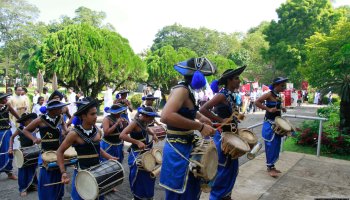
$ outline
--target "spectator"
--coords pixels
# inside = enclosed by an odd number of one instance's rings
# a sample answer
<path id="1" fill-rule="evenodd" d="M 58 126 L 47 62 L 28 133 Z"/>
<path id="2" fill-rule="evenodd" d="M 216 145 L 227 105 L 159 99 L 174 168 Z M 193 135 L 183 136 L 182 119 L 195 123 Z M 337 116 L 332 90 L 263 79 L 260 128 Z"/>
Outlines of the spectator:
<path id="1" fill-rule="evenodd" d="M 32 103 L 33 107 L 37 104 L 38 100 L 39 96 L 40 98 L 39 90 L 37 89 L 34 90 L 34 95 L 32 101 L 33 105 Z"/>
<path id="2" fill-rule="evenodd" d="M 27 94 L 28 92 L 27 88 L 23 87 L 22 95 L 24 98 L 26 102 L 27 108 L 26 110 L 29 111 L 31 110 L 31 106 L 29 98 Z"/>
<path id="3" fill-rule="evenodd" d="M 155 110 L 158 111 L 162 97 L 162 94 L 159 86 L 156 91 L 154 93 L 154 97 L 155 97 L 159 98 L 157 99 L 156 100 Z"/>
<path id="4" fill-rule="evenodd" d="M 42 96 L 44 97 L 44 106 L 46 104 L 49 98 L 50 94 L 48 92 L 48 88 L 47 87 L 43 87 L 43 92 Z"/>
<path id="5" fill-rule="evenodd" d="M 33 113 L 35 113 L 39 116 L 43 114 L 40 112 L 40 108 L 44 105 L 44 97 L 40 96 L 39 96 L 37 101 L 33 107 L 32 112 Z"/>
<path id="6" fill-rule="evenodd" d="M 76 104 L 75 106 L 76 99 L 76 93 L 75 93 L 73 88 L 71 86 L 68 90 L 69 95 L 68 96 L 68 103 L 71 103 L 68 105 L 69 113 L 74 114 L 76 111 Z"/>
<path id="7" fill-rule="evenodd" d="M 328 98 L 328 105 L 332 105 L 332 93 L 330 90 L 327 96 Z"/>

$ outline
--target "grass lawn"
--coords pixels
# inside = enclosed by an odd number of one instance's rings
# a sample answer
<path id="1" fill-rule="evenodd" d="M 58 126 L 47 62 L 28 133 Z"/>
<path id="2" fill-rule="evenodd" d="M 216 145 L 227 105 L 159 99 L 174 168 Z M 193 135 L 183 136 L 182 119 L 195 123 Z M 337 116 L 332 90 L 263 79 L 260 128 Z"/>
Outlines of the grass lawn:
<path id="1" fill-rule="evenodd" d="M 316 155 L 317 151 L 317 147 L 313 147 L 297 145 L 295 139 L 293 138 L 288 138 L 285 142 L 283 148 L 284 152 L 285 151 L 297 152 L 302 153 Z M 350 155 L 341 155 L 330 153 L 324 152 L 326 151 L 322 148 L 322 144 L 321 146 L 321 151 L 320 155 L 322 156 L 339 159 L 346 160 L 350 160 Z"/>

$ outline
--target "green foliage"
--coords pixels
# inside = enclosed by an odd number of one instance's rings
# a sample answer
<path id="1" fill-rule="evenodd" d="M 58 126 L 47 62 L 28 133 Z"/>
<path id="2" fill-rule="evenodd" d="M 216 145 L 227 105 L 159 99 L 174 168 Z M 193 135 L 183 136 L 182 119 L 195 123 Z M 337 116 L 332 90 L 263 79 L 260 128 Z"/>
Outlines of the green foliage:
<path id="1" fill-rule="evenodd" d="M 202 56 L 210 54 L 219 54 L 226 57 L 233 51 L 238 50 L 240 43 L 238 39 L 240 35 L 236 33 L 231 34 L 227 34 L 205 28 L 201 28 L 197 29 L 185 27 L 177 24 L 172 25 L 164 27 L 156 34 L 156 38 L 151 48 L 152 52 L 158 50 L 165 46 L 171 45 L 176 51 L 183 47 L 191 50 L 195 52 L 198 56 Z"/>
<path id="2" fill-rule="evenodd" d="M 35 73 L 40 69 L 44 71 L 46 77 L 52 77 L 53 73 L 57 72 L 58 81 L 61 85 L 83 91 L 85 95 L 97 95 L 104 85 L 111 83 L 122 84 L 127 80 L 135 80 L 133 81 L 144 80 L 147 78 L 146 68 L 141 60 L 133 51 L 130 46 L 128 41 L 117 33 L 106 29 L 100 29 L 87 24 L 73 24 L 55 33 L 51 33 L 43 43 L 40 48 L 31 59 L 29 68 L 31 73 Z M 138 76 L 134 76 L 137 71 Z"/>
<path id="3" fill-rule="evenodd" d="M 329 0 L 290 0 L 278 7 L 277 12 L 279 19 L 278 21 L 272 21 L 269 27 L 264 32 L 270 45 L 270 49 L 265 53 L 265 58 L 269 60 L 274 68 L 285 76 L 287 75 L 291 78 L 292 82 L 297 83 L 301 81 L 301 77 L 299 73 L 296 72 L 297 67 L 303 66 L 306 59 L 306 54 L 304 45 L 305 43 L 305 39 L 311 37 L 315 32 L 324 33 L 329 33 L 333 24 L 335 24 L 342 16 L 340 12 L 335 12 L 330 3 Z"/>
<path id="4" fill-rule="evenodd" d="M 176 51 L 173 47 L 169 46 L 164 46 L 159 49 L 152 52 L 148 52 L 148 53 L 144 61 L 147 66 L 147 71 L 149 75 L 148 82 L 156 85 L 161 86 L 162 90 L 168 90 L 179 81 L 182 77 L 178 72 L 174 70 L 173 66 L 177 63 L 184 60 L 188 59 L 192 57 L 197 57 L 196 53 L 186 48 L 180 48 Z"/>
<path id="5" fill-rule="evenodd" d="M 317 114 L 321 117 L 325 117 L 329 120 L 323 123 L 323 130 L 321 138 L 322 150 L 323 153 L 333 153 L 341 155 L 345 155 L 350 153 L 350 135 L 341 135 L 339 128 L 340 121 L 339 112 L 339 107 L 333 106 L 329 106 L 327 107 L 321 108 L 317 110 Z M 304 121 L 301 127 L 298 131 L 296 139 L 296 143 L 299 145 L 315 147 L 317 145 L 318 133 L 319 121 Z"/>
<path id="6" fill-rule="evenodd" d="M 134 94 L 130 99 L 130 101 L 132 105 L 133 108 L 136 109 L 141 106 L 142 102 L 142 94 Z"/>

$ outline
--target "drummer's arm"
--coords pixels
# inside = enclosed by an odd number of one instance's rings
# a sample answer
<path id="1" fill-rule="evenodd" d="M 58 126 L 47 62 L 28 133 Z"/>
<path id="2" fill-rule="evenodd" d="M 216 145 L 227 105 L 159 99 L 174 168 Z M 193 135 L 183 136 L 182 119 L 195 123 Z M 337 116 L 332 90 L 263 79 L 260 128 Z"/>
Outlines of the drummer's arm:
<path id="1" fill-rule="evenodd" d="M 105 136 L 109 136 L 108 135 L 113 133 L 119 123 L 118 122 L 114 124 L 112 124 L 114 125 L 110 127 L 110 121 L 106 116 L 103 120 L 102 127 L 103 125 L 103 131 Z"/>
<path id="2" fill-rule="evenodd" d="M 8 107 L 9 110 L 12 115 L 17 119 L 21 118 L 20 117 L 16 110 L 14 110 L 10 103 L 7 103 Z"/>
<path id="3" fill-rule="evenodd" d="M 119 136 L 120 139 L 136 145 L 137 145 L 141 142 L 139 141 L 134 139 L 128 136 L 137 126 L 137 125 L 133 120 L 127 127 L 123 129 L 123 130 Z"/>
<path id="4" fill-rule="evenodd" d="M 102 157 L 108 160 L 116 160 L 119 158 L 115 157 L 114 157 L 109 154 L 101 148 L 100 149 L 100 153 Z"/>
<path id="5" fill-rule="evenodd" d="M 171 92 L 170 96 L 162 111 L 161 116 L 161 122 L 171 126 L 179 128 L 183 128 L 185 127 L 190 130 L 201 130 L 202 128 L 202 124 L 203 123 L 192 120 L 186 118 L 177 113 L 183 105 L 185 101 L 188 97 L 189 93 L 187 89 L 183 88 L 180 87 L 175 89 Z"/>
<path id="6" fill-rule="evenodd" d="M 65 136 L 69 133 L 68 132 L 67 126 L 64 120 L 63 119 L 62 117 L 62 125 L 61 123 L 62 127 L 62 132 L 61 133 L 63 137 L 67 137 Z"/>
<path id="7" fill-rule="evenodd" d="M 224 119 L 216 115 L 210 111 L 214 106 L 220 104 L 220 103 L 225 101 L 225 96 L 222 94 L 217 94 L 219 95 L 215 95 L 212 99 L 207 102 L 202 106 L 201 107 L 199 111 L 205 116 L 212 120 L 212 121 L 223 122 Z"/>
<path id="8" fill-rule="evenodd" d="M 147 132 L 151 135 L 152 135 L 154 141 L 157 142 L 158 142 L 158 138 L 155 132 L 153 131 L 148 127 L 147 128 Z"/>
<path id="9" fill-rule="evenodd" d="M 268 93 L 267 93 L 258 98 L 255 102 L 255 105 L 259 108 L 263 110 L 265 110 L 269 112 L 271 112 L 270 109 L 271 108 L 269 108 L 263 104 L 268 98 L 269 100 L 269 98 L 271 94 L 270 92 Z"/>
<path id="10" fill-rule="evenodd" d="M 69 120 L 66 124 L 67 128 L 71 126 L 72 123 L 75 116 L 73 114 L 73 117 L 72 115 L 70 119 L 69 117 Z"/>
<path id="11" fill-rule="evenodd" d="M 68 133 L 66 137 L 61 144 L 58 149 L 56 153 L 57 157 L 57 164 L 59 167 L 60 171 L 62 175 L 61 180 L 64 184 L 68 184 L 70 180 L 66 171 L 65 172 L 64 159 L 64 152 L 75 142 L 77 135 L 74 131 L 72 131 Z"/>
<path id="12" fill-rule="evenodd" d="M 12 154 L 13 150 L 13 148 L 14 138 L 19 134 L 19 130 L 16 130 L 14 134 L 11 135 L 9 143 L 9 152 L 8 150 L 9 154 Z"/>
<path id="13" fill-rule="evenodd" d="M 65 113 L 68 118 L 71 119 L 72 117 L 67 106 L 65 108 Z"/>
<path id="14" fill-rule="evenodd" d="M 23 131 L 22 131 L 25 136 L 33 141 L 34 143 L 39 144 L 41 141 L 41 139 L 35 137 L 35 135 L 34 137 L 32 133 L 38 126 L 39 128 L 39 126 L 41 122 L 41 118 L 36 118 L 38 119 L 33 120 L 30 124 L 23 129 Z"/>

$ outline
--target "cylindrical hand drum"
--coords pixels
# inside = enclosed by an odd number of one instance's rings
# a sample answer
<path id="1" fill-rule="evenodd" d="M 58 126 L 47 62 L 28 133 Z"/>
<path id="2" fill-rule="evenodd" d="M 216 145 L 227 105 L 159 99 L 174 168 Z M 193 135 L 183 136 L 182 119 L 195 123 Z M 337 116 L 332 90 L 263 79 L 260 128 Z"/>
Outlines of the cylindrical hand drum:
<path id="1" fill-rule="evenodd" d="M 124 178 L 124 170 L 122 165 L 117 161 L 113 160 L 109 160 L 95 166 L 85 170 L 80 170 L 77 174 L 75 181 L 75 186 L 79 195 L 84 199 L 89 200 L 93 200 L 98 198 L 98 196 L 103 195 L 109 192 L 114 188 L 122 183 Z"/>
<path id="2" fill-rule="evenodd" d="M 136 161 L 136 163 L 140 169 L 142 169 L 149 172 L 152 172 L 156 166 L 156 158 L 152 155 L 151 151 L 147 151 L 139 155 Z"/>
<path id="3" fill-rule="evenodd" d="M 32 165 L 38 163 L 38 158 L 40 153 L 40 149 L 38 145 L 32 145 L 34 146 L 25 147 L 20 149 L 16 149 L 13 151 L 15 163 L 18 168 L 20 168 Z"/>
<path id="4" fill-rule="evenodd" d="M 274 132 L 278 135 L 285 136 L 289 134 L 292 130 L 292 128 L 288 122 L 284 119 L 282 117 L 278 117 L 278 115 L 275 119 L 275 123 L 272 128 L 273 128 Z"/>
<path id="5" fill-rule="evenodd" d="M 199 142 L 197 142 L 202 144 L 200 145 L 195 147 L 191 153 L 190 162 L 191 160 L 190 169 L 196 177 L 200 177 L 204 179 L 205 180 L 211 180 L 216 176 L 218 163 L 218 157 L 217 150 L 214 144 L 209 141 L 203 140 L 199 140 Z"/>
<path id="6" fill-rule="evenodd" d="M 247 142 L 250 147 L 250 151 L 257 143 L 258 141 L 258 138 L 255 133 L 247 129 L 239 129 L 238 131 L 238 135 L 245 141 Z"/>
<path id="7" fill-rule="evenodd" d="M 221 135 L 222 137 L 221 148 L 224 154 L 229 155 L 233 158 L 231 159 L 235 159 L 242 156 L 246 153 L 250 151 L 250 148 L 247 142 L 245 141 L 239 136 L 235 134 L 223 132 Z"/>

